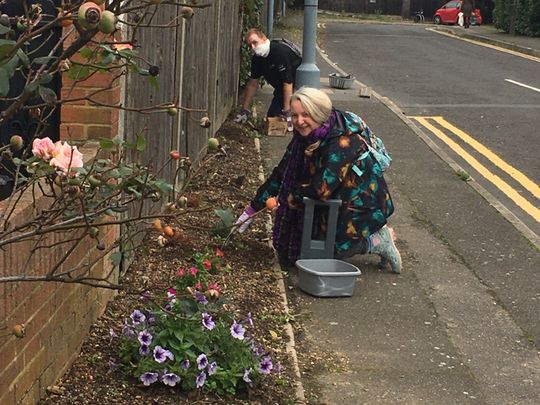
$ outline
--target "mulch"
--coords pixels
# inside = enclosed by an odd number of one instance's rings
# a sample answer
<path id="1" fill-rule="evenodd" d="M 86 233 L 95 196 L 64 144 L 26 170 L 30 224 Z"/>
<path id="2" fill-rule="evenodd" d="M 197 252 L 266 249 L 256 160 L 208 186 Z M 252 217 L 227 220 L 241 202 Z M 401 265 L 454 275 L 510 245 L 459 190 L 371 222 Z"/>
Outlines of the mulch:
<path id="1" fill-rule="evenodd" d="M 205 166 L 184 195 L 189 199 L 187 208 L 177 210 L 179 214 L 171 224 L 176 230 L 182 229 L 183 237 L 180 242 L 163 247 L 157 244 L 157 232 L 149 232 L 130 267 L 121 278 L 121 283 L 129 289 L 143 289 L 149 287 L 167 288 L 177 269 L 189 263 L 192 256 L 206 248 L 221 248 L 225 255 L 224 262 L 230 270 L 222 272 L 220 283 L 232 309 L 240 314 L 252 313 L 255 325 L 251 333 L 270 353 L 274 363 L 280 363 L 280 372 L 274 372 L 247 391 L 238 393 L 234 398 L 221 398 L 201 391 L 185 392 L 158 384 L 146 387 L 137 380 L 122 373 L 118 366 L 118 340 L 110 336 L 110 328 L 120 333 L 123 322 L 137 305 L 140 296 L 121 291 L 109 304 L 104 314 L 91 328 L 76 361 L 54 385 L 48 388 L 48 393 L 40 404 L 179 404 L 295 404 L 295 388 L 297 378 L 285 347 L 288 340 L 283 328 L 289 318 L 283 307 L 278 283 L 281 273 L 274 269 L 274 254 L 268 243 L 266 224 L 269 219 L 268 214 L 259 215 L 248 232 L 237 236 L 222 248 L 224 236 L 211 231 L 220 221 L 214 209 L 229 209 L 238 217 L 261 182 L 258 178 L 259 158 L 254 148 L 253 132 L 228 120 L 217 134 L 226 153 L 217 155 L 209 166 Z"/>

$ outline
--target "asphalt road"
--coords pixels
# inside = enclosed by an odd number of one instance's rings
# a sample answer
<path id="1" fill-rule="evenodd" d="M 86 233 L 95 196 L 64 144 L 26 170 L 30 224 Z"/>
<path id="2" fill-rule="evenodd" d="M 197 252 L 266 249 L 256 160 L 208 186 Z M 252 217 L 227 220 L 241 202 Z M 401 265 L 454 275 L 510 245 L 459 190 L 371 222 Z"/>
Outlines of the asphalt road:
<path id="1" fill-rule="evenodd" d="M 432 32 L 419 25 L 403 25 L 327 23 L 322 36 L 323 46 L 332 61 L 383 96 L 388 97 L 470 175 L 537 235 L 540 235 L 540 186 L 540 59 L 524 58 Z"/>

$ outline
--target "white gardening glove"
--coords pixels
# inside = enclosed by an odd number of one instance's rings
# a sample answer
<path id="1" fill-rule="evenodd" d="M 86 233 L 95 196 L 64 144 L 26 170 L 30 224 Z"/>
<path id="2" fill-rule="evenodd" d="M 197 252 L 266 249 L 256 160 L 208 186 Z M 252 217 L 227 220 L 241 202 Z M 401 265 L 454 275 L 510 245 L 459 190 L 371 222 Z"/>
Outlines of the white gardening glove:
<path id="1" fill-rule="evenodd" d="M 287 130 L 288 132 L 292 132 L 294 128 L 292 119 L 292 115 L 291 110 L 282 110 L 282 115 L 286 118 L 287 126 Z"/>
<path id="2" fill-rule="evenodd" d="M 242 109 L 238 115 L 234 118 L 234 122 L 239 123 L 243 123 L 247 122 L 248 119 L 251 114 L 250 110 Z"/>
<path id="3" fill-rule="evenodd" d="M 235 224 L 235 225 L 239 227 L 237 228 L 239 233 L 243 233 L 250 225 L 253 221 L 253 215 L 257 212 L 250 206 L 248 206 L 240 216 L 237 220 Z"/>

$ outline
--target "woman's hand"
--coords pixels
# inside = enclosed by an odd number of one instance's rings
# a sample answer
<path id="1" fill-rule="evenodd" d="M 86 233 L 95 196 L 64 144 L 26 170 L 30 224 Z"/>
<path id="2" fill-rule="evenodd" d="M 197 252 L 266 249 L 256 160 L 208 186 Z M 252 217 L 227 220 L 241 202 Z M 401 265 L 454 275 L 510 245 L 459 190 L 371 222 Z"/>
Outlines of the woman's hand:
<path id="1" fill-rule="evenodd" d="M 250 225 L 253 221 L 253 215 L 257 212 L 250 206 L 248 206 L 240 216 L 237 220 L 235 224 L 238 228 L 238 233 L 243 233 Z"/>

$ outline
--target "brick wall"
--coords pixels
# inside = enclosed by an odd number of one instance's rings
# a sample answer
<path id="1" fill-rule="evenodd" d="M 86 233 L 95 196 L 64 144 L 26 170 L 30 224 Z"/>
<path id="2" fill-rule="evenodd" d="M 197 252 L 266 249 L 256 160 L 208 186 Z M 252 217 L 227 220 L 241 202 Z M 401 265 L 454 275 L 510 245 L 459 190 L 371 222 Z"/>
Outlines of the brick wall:
<path id="1" fill-rule="evenodd" d="M 0 405 L 34 404 L 44 395 L 46 390 L 69 366 L 78 354 L 81 345 L 90 327 L 103 312 L 107 303 L 114 296 L 112 291 L 79 285 L 44 282 L 0 283 Z M 61 139 L 75 141 L 80 144 L 103 137 L 112 138 L 118 134 L 119 110 L 101 106 L 105 104 L 118 104 L 120 100 L 120 83 L 111 83 L 111 76 L 107 74 L 97 74 L 73 87 L 73 82 L 64 77 L 62 95 L 64 99 L 81 99 L 69 103 L 62 107 Z M 26 263 L 23 253 L 30 250 L 29 244 L 17 243 L 0 252 L 0 276 L 22 274 L 44 274 L 61 255 L 66 247 L 45 249 Z M 70 264 L 80 263 L 93 258 L 97 253 L 94 240 L 88 239 L 74 253 Z M 18 203 L 14 223 L 20 222 L 31 215 L 30 199 Z M 103 258 L 94 267 L 92 271 L 97 277 L 110 270 L 108 258 Z M 20 340 L 11 334 L 12 326 L 23 323 L 26 327 L 26 336 Z M 89 142 L 80 148 L 86 159 L 95 156 L 96 148 Z M 110 240 L 114 239 L 118 228 L 112 228 L 100 232 Z M 108 90 L 95 94 L 91 100 L 82 99 L 104 88 Z M 38 202 L 43 208 L 48 201 L 42 197 Z"/>

